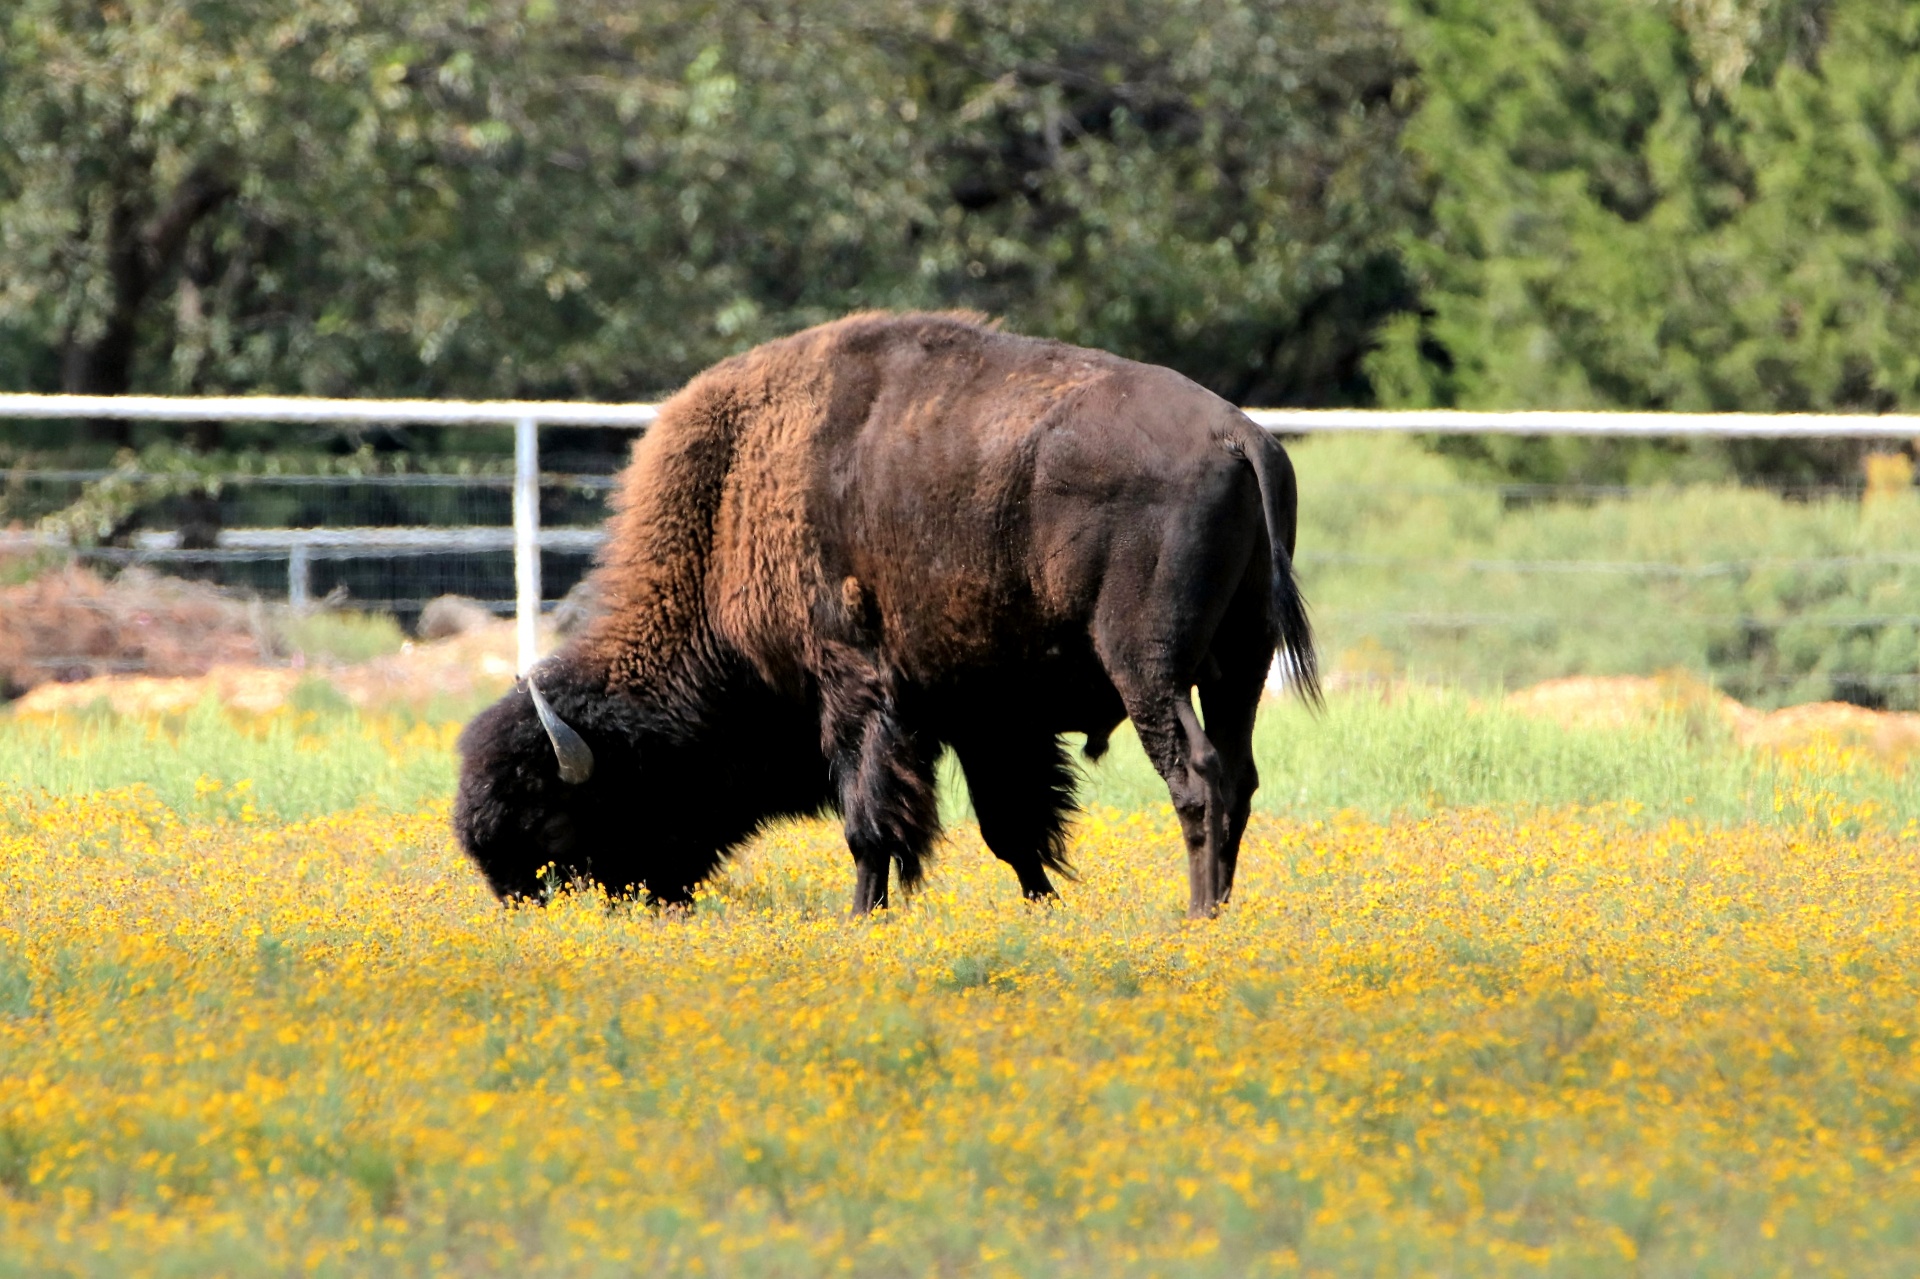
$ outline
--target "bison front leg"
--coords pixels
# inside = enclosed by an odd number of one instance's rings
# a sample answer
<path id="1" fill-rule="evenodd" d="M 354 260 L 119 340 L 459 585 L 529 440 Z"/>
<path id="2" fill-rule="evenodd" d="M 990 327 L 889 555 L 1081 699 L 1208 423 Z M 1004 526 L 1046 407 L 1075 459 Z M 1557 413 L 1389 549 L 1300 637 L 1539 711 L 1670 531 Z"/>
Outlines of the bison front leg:
<path id="1" fill-rule="evenodd" d="M 892 864 L 899 863 L 902 889 L 912 890 L 921 879 L 923 854 L 940 832 L 935 794 L 933 745 L 904 729 L 890 706 L 870 711 L 837 735 L 843 744 L 835 757 L 839 798 L 847 841 L 857 869 L 852 914 L 859 916 L 888 905 L 888 883 Z"/>
<path id="2" fill-rule="evenodd" d="M 884 852 L 869 849 L 853 851 L 856 867 L 854 895 L 850 913 L 853 917 L 860 917 L 887 907 L 889 902 L 890 859 Z"/>
<path id="3" fill-rule="evenodd" d="M 1055 734 L 1003 731 L 997 734 L 967 735 L 954 742 L 982 836 L 991 851 L 1014 869 L 1028 900 L 1052 900 L 1056 895 L 1047 868 L 1070 874 L 1065 856 L 1067 819 L 1074 806 L 1076 779 L 1072 766 Z"/>

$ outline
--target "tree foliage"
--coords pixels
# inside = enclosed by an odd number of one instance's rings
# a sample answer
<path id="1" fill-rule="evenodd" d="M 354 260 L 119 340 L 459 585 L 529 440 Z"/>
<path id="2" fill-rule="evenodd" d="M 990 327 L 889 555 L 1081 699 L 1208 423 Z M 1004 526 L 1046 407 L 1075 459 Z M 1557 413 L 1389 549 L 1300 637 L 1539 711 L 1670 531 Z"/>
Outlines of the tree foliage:
<path id="1" fill-rule="evenodd" d="M 864 306 L 981 306 L 1022 327 L 1173 362 L 1228 394 L 1259 399 L 1346 400 L 1365 393 L 1358 369 L 1372 321 L 1408 300 L 1389 239 L 1411 191 L 1395 141 L 1407 69 L 1380 11 L 1323 0 L 945 4 L 887 0 L 613 3 L 271 0 L 249 5 L 21 0 L 11 9 L 0 65 L 0 235 L 11 267 L 0 297 L 0 374 L 8 384 L 80 391 L 269 389 L 335 393 L 630 395 L 658 393 L 719 356 L 806 323 Z"/>
<path id="2" fill-rule="evenodd" d="M 1900 0 L 1407 0 L 1404 16 L 1425 99 L 1405 138 L 1430 183 L 1429 217 L 1401 241 L 1424 308 L 1388 321 L 1370 366 L 1382 395 L 1393 404 L 1487 407 L 1879 412 L 1920 402 L 1920 5 Z M 1492 445 L 1514 469 L 1643 469 L 1663 463 L 1643 446 L 1613 453 L 1577 443 Z M 1833 450 L 1749 445 L 1729 450 L 1744 469 L 1787 475 L 1831 471 Z"/>
<path id="3" fill-rule="evenodd" d="M 1920 0 L 944 0 L 661 0 L 642 6 L 602 0 L 262 0 L 248 5 L 160 0 L 13 0 L 0 32 L 0 385 L 37 390 L 644 397 L 751 343 L 860 307 L 973 306 L 1039 332 L 1173 365 L 1241 403 L 1877 411 L 1920 403 Z M 1760 444 L 1707 448 L 1510 441 L 1470 446 L 1510 474 L 1596 478 L 1703 472 L 1828 479 L 1855 463 L 1852 451 Z"/>

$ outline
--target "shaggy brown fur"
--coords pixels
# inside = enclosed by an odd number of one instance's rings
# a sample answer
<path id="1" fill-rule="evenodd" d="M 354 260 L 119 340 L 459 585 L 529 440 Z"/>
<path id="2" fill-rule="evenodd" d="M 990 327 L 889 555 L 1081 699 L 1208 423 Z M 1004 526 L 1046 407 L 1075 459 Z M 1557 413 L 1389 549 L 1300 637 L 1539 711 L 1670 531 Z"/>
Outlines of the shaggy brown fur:
<path id="1" fill-rule="evenodd" d="M 604 608 L 587 632 L 542 664 L 534 677 L 555 710 L 593 749 L 591 780 L 566 786 L 523 685 L 468 727 L 455 823 L 460 840 L 502 895 L 538 895 L 542 875 L 588 875 L 609 887 L 682 901 L 737 843 L 770 818 L 831 808 L 841 812 L 856 865 L 855 910 L 885 905 L 891 864 L 911 888 L 938 828 L 932 772 L 943 747 L 957 751 L 988 846 L 1012 865 L 1030 897 L 1052 893 L 1047 869 L 1060 870 L 1075 778 L 1059 734 L 1084 731 L 1093 755 L 1127 716 L 1170 789 L 1188 843 L 1191 912 L 1209 914 L 1227 897 L 1257 775 L 1251 755 L 1252 716 L 1277 639 L 1315 697 L 1312 638 L 1291 569 L 1296 489 L 1285 452 L 1235 408 L 1174 373 L 1085 349 L 1004 334 L 966 314 L 862 314 L 768 344 L 707 370 L 673 398 L 635 450 L 596 583 Z M 1205 728 L 1190 698 L 1198 685 Z"/>

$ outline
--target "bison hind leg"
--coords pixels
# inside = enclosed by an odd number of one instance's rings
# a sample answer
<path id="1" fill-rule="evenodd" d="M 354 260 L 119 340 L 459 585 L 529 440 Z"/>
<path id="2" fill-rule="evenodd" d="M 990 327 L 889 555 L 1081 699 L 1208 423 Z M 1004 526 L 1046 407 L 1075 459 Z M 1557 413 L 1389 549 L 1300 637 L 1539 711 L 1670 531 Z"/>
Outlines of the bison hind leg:
<path id="1" fill-rule="evenodd" d="M 992 852 L 1015 870 L 1025 896 L 1036 901 L 1056 896 L 1047 870 L 1073 878 L 1066 852 L 1068 819 L 1077 806 L 1078 774 L 1061 740 L 1051 733 L 975 737 L 954 743 L 984 840 Z"/>

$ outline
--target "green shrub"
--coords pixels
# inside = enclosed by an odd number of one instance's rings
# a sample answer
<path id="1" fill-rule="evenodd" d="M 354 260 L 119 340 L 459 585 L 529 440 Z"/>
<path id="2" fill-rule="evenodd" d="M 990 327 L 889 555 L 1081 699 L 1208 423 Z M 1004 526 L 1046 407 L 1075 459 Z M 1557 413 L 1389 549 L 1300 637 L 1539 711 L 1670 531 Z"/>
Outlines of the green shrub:
<path id="1" fill-rule="evenodd" d="M 1839 497 L 1800 501 L 1734 485 L 1661 488 L 1593 501 L 1504 506 L 1498 490 L 1464 482 L 1450 464 L 1403 437 L 1321 436 L 1291 444 L 1301 483 L 1300 571 L 1330 667 L 1353 672 L 1417 677 L 1482 689 L 1515 687 L 1570 674 L 1649 674 L 1674 667 L 1701 674 L 1744 702 L 1765 707 L 1834 697 L 1911 709 L 1920 693 L 1920 500 L 1910 490 L 1862 502 Z"/>

